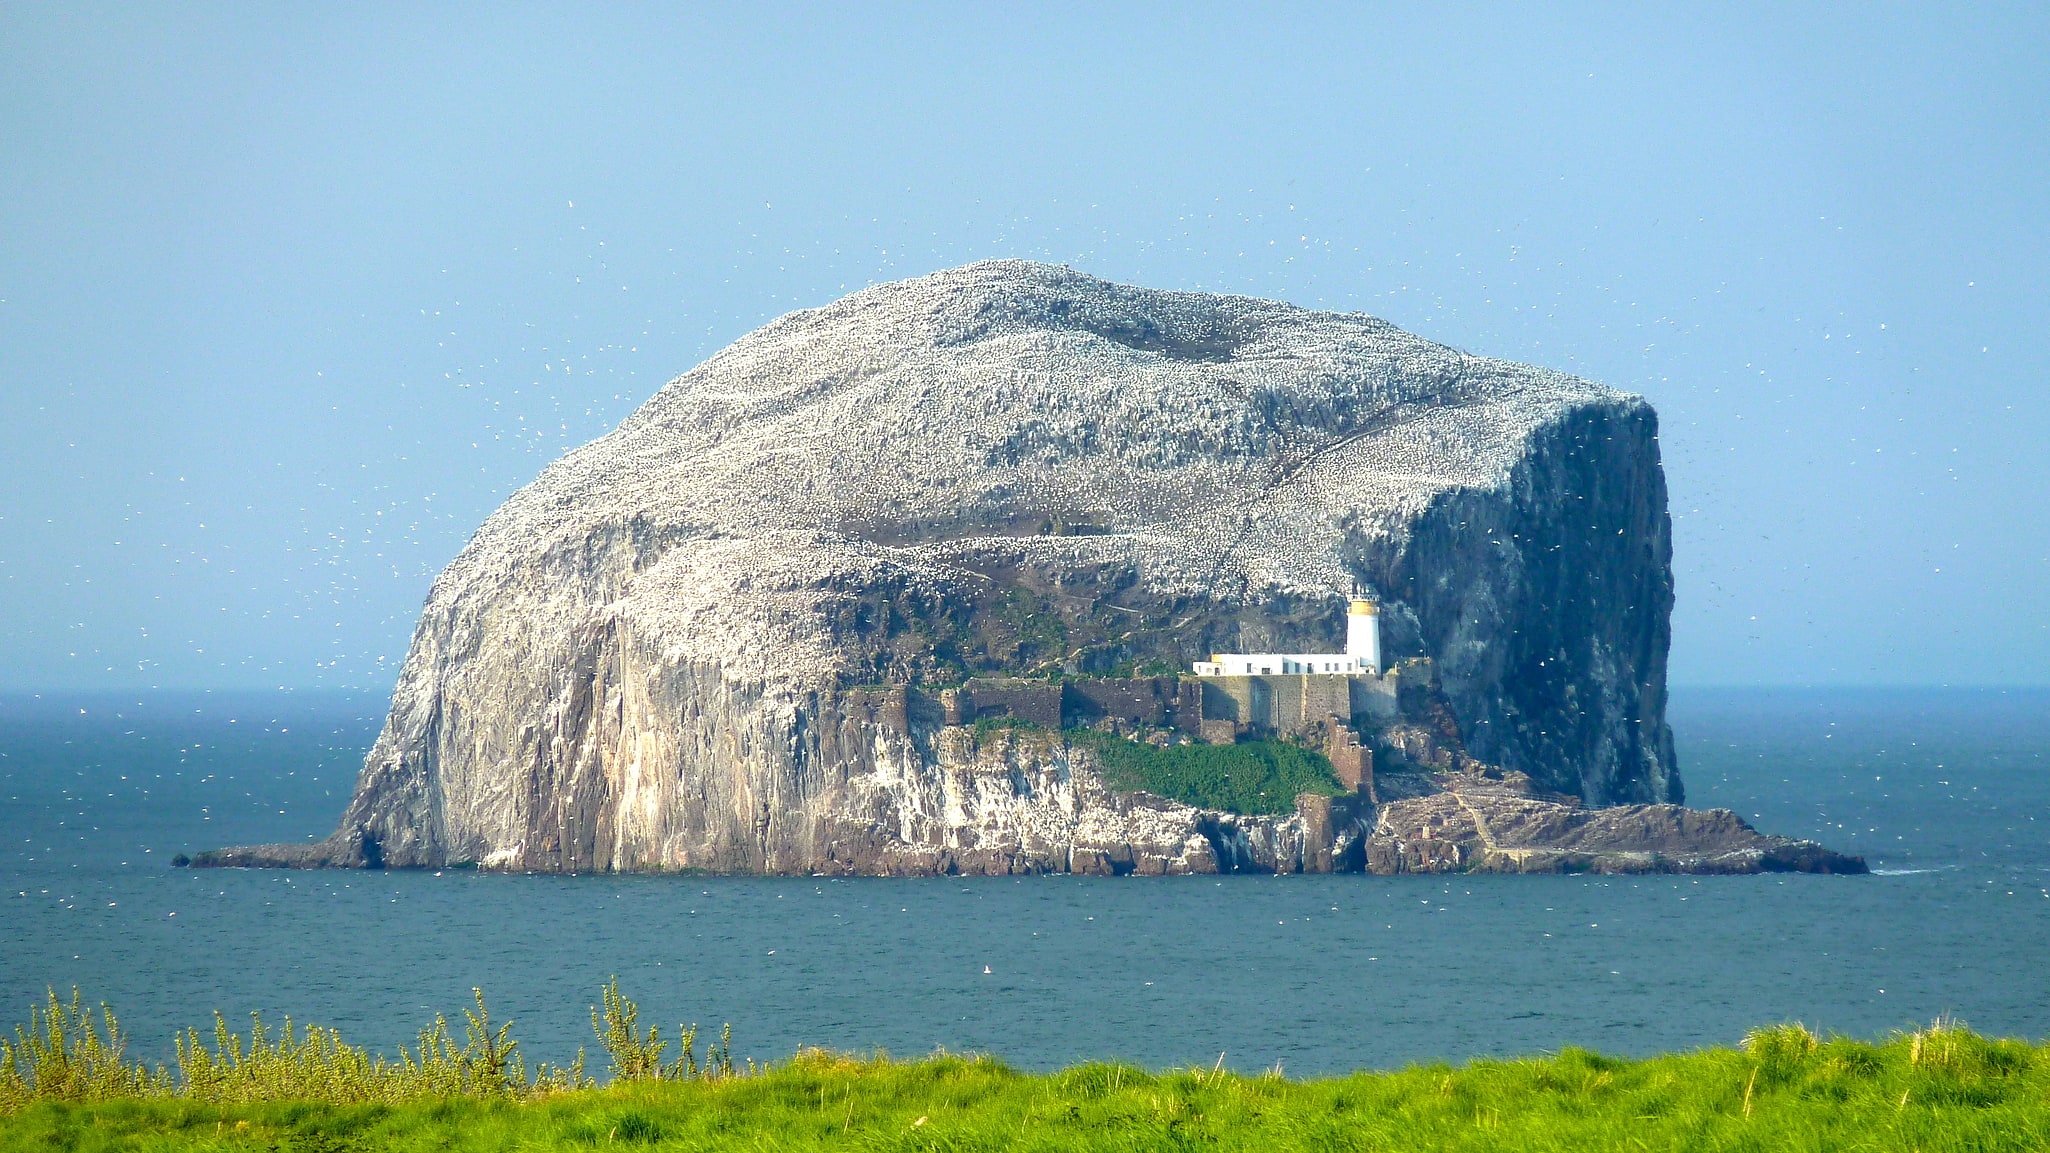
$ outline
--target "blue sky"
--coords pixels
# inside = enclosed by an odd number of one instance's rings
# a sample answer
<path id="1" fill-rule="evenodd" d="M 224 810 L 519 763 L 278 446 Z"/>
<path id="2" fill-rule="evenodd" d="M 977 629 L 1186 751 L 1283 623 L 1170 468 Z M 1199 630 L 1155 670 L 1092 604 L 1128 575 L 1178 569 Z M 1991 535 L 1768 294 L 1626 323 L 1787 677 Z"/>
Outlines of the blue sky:
<path id="1" fill-rule="evenodd" d="M 8 5 L 0 12 L 0 689 L 388 686 L 430 581 L 492 507 L 566 449 L 604 432 L 668 379 L 767 319 L 867 285 L 992 256 L 1036 257 L 1141 285 L 1239 292 L 1374 314 L 1458 348 L 1571 370 L 1650 397 L 1660 410 L 1676 536 L 1676 684 L 2050 684 L 2050 399 L 2045 393 L 2050 186 L 2050 10 L 2037 7 L 1644 10 L 1639 7 L 991 7 L 575 9 L 524 6 L 467 14 L 378 7 Z"/>

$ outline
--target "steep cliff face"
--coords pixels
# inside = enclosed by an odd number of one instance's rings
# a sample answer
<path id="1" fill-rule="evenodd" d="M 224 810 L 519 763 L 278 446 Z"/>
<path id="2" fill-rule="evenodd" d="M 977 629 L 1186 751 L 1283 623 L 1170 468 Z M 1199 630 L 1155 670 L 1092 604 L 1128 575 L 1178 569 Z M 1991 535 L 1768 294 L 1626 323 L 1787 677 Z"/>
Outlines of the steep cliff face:
<path id="1" fill-rule="evenodd" d="M 1422 650 L 1433 656 L 1474 755 L 1594 804 L 1683 801 L 1684 796 L 1664 715 L 1672 590 L 1669 525 L 1654 413 L 1641 405 L 1584 407 L 1537 431 L 1503 487 L 1446 492 L 1417 522 L 1403 550 L 1361 550 L 1363 568 L 1407 610 Z"/>
<path id="2" fill-rule="evenodd" d="M 1232 818 L 1105 792 L 1067 753 L 963 750 L 958 730 L 880 725 L 859 684 L 1058 668 L 1081 673 L 1159 661 L 1177 668 L 1211 650 L 1337 649 L 1345 592 L 1357 582 L 1384 601 L 1389 654 L 1432 656 L 1476 754 L 1592 803 L 1678 801 L 1681 789 L 1664 715 L 1670 542 L 1654 415 L 1645 403 L 1579 379 L 1436 347 L 1370 317 L 1309 312 L 1269 301 L 1134 289 L 1039 264 L 994 261 L 873 289 L 769 324 L 675 380 L 613 433 L 563 458 L 493 515 L 433 586 L 393 697 L 392 711 L 335 837 L 313 853 L 328 861 L 571 871 L 682 868 L 787 872 L 1061 869 L 1202 870 L 1206 855 L 1268 861 L 1301 852 L 1301 819 Z"/>

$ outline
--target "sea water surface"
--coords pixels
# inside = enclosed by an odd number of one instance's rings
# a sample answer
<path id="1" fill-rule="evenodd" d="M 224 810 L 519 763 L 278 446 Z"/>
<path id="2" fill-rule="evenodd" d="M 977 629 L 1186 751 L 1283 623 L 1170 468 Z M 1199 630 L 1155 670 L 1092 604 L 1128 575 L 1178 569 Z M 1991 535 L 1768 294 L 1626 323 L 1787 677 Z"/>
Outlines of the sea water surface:
<path id="1" fill-rule="evenodd" d="M 736 1054 L 781 1060 L 802 1044 L 897 1053 L 982 1049 L 1031 1069 L 1101 1058 L 1314 1073 L 1586 1046 L 1623 1055 L 1735 1042 L 1751 1026 L 1787 1020 L 1872 1038 L 1949 1013 L 1986 1032 L 2042 1038 L 2050 1020 L 2050 691 L 1674 691 L 1672 712 L 1690 804 L 1731 806 L 1766 831 L 1813 838 L 1871 860 L 1873 877 L 1299 877 L 851 880 L 497 875 L 474 872 L 286 872 L 172 869 L 172 854 L 230 843 L 310 839 L 332 829 L 382 717 L 383 699 L 299 693 L 0 698 L 0 1022 L 20 1021 L 48 986 L 112 1004 L 142 1055 L 166 1056 L 173 1030 L 255 1011 L 340 1027 L 348 1039 L 387 1052 L 482 987 L 532 1059 L 563 1060 L 593 1041 L 587 1008 L 610 975 L 643 1006 L 642 1022 L 732 1022 Z"/>

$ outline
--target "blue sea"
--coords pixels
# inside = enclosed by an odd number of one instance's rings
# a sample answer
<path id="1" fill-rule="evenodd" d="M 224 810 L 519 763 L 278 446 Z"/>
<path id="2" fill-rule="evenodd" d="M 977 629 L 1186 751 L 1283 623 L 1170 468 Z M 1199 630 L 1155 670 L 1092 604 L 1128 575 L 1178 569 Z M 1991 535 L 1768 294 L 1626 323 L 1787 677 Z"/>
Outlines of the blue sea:
<path id="1" fill-rule="evenodd" d="M 534 1059 L 563 1060 L 593 1041 L 587 1008 L 613 974 L 653 1022 L 732 1023 L 736 1053 L 781 1060 L 802 1044 L 907 1055 L 980 1049 L 1033 1069 L 1099 1058 L 1317 1073 L 1583 1046 L 1624 1055 L 1736 1042 L 1749 1027 L 1787 1020 L 1870 1038 L 1950 1014 L 1985 1032 L 2043 1038 L 2050 1022 L 2050 691 L 1675 691 L 1671 713 L 1691 804 L 1732 807 L 1766 831 L 1810 838 L 1869 858 L 1872 877 L 1304 877 L 843 880 L 192 870 L 170 868 L 172 854 L 225 844 L 308 839 L 331 830 L 383 715 L 383 699 L 306 693 L 0 698 L 0 1022 L 20 1021 L 48 986 L 112 1004 L 142 1055 L 167 1055 L 173 1030 L 252 1012 L 338 1026 L 349 1039 L 387 1052 L 482 987 Z"/>

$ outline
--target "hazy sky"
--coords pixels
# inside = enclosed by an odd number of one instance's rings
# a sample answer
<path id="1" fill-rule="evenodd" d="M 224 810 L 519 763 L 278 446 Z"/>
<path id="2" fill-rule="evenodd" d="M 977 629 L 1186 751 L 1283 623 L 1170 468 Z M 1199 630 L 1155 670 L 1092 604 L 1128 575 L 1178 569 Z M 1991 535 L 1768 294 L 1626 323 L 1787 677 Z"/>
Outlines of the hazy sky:
<path id="1" fill-rule="evenodd" d="M 966 7 L 588 12 L 527 6 L 462 18 L 364 6 L 8 5 L 0 22 L 0 689 L 389 685 L 430 581 L 487 513 L 558 454 L 607 430 L 670 378 L 769 318 L 874 283 L 994 256 L 1028 256 L 1147 286 L 1240 292 L 1377 315 L 1451 346 L 1573 371 L 1649 397 L 1659 408 L 1676 531 L 1676 683 L 2050 683 L 2050 405 L 2044 337 L 2050 312 L 2050 8 L 1949 6 L 1647 15 L 1641 7 L 1420 12 L 1430 6 Z"/>

